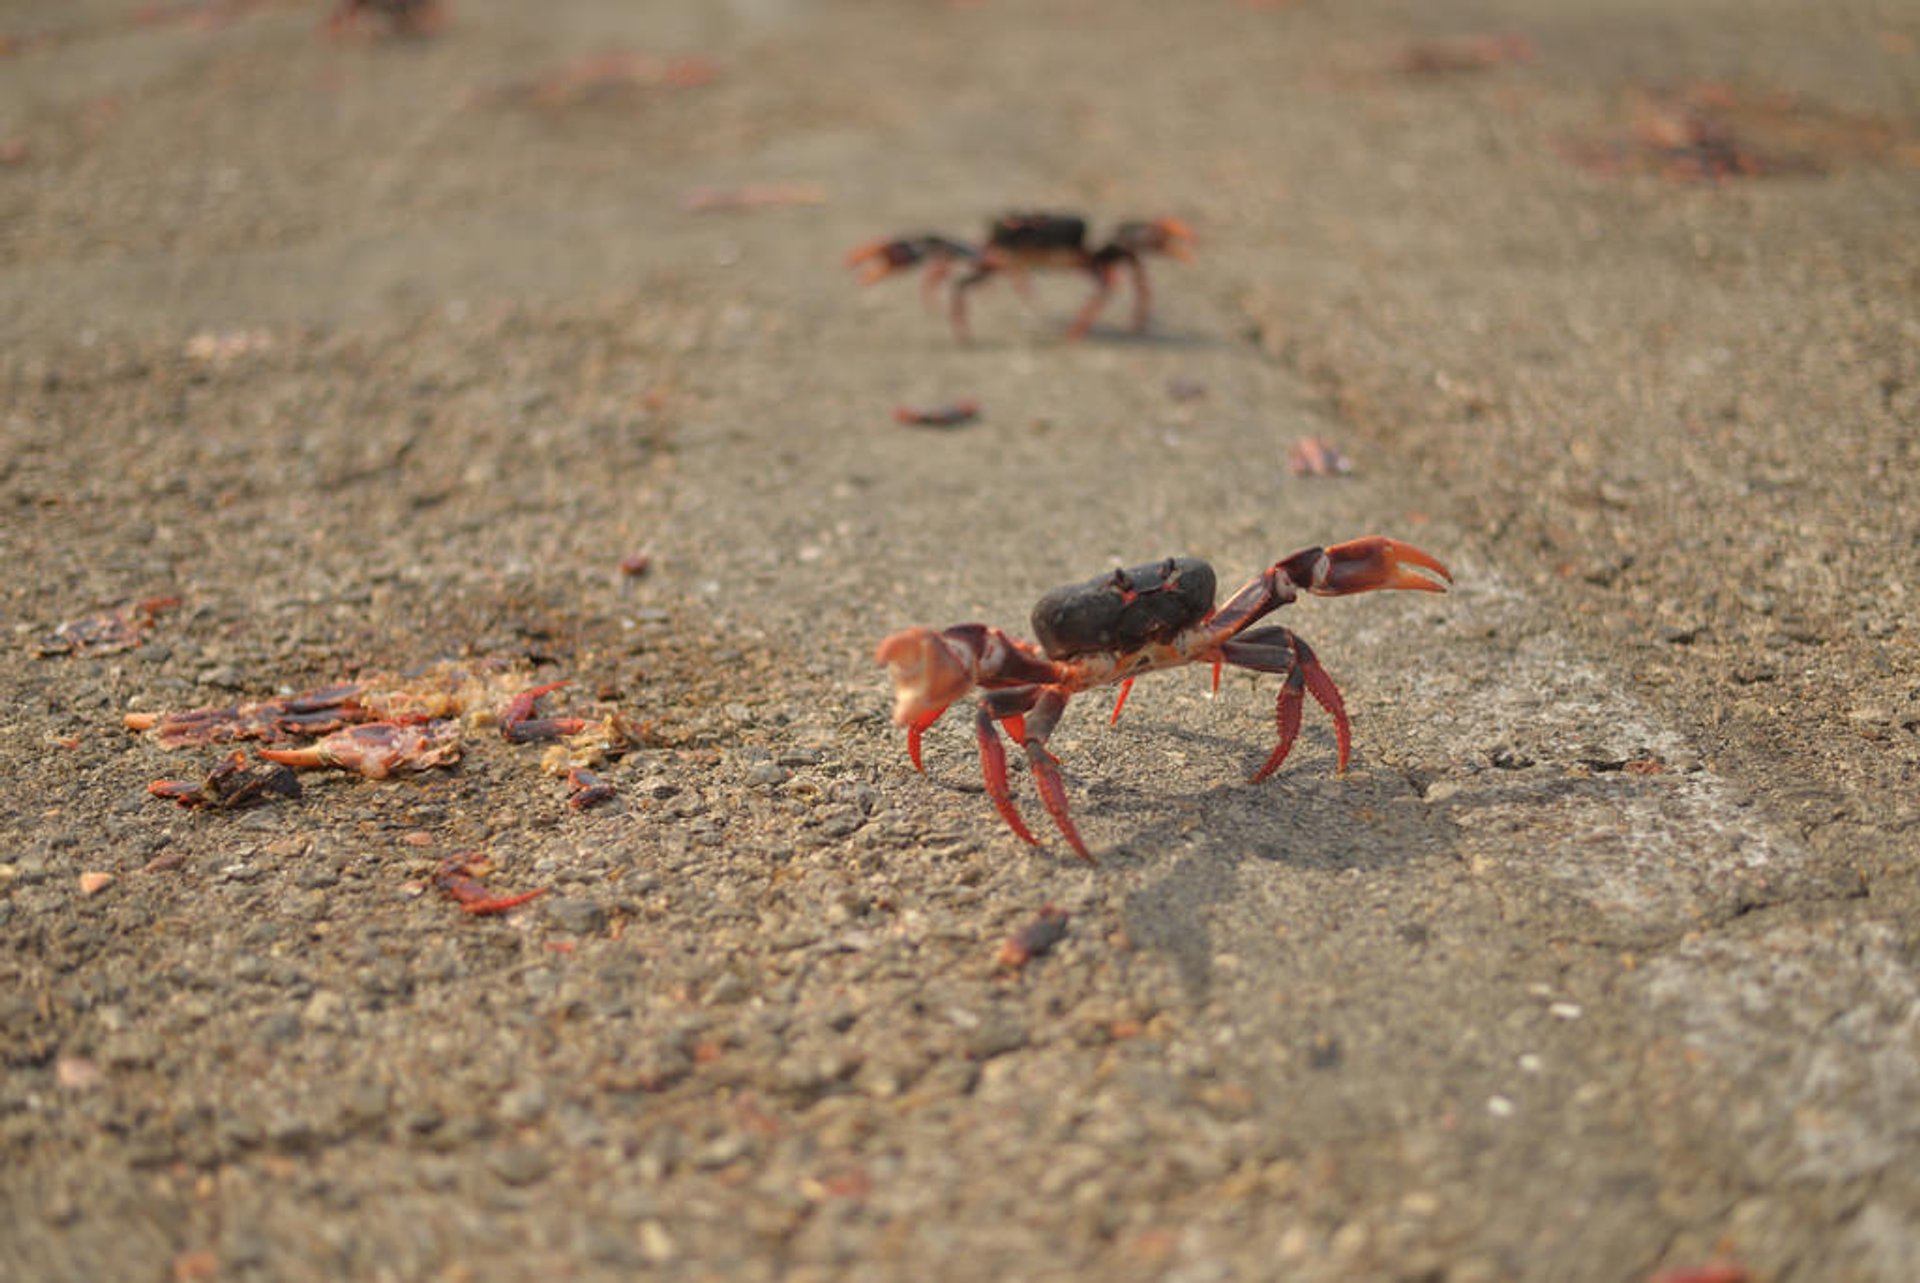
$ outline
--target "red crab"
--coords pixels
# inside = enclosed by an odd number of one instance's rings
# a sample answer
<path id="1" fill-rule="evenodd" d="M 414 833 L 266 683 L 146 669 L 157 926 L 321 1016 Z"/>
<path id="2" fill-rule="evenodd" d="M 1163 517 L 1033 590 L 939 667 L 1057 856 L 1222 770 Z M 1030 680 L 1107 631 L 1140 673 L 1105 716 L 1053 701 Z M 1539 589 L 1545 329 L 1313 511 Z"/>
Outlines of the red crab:
<path id="1" fill-rule="evenodd" d="M 1279 742 L 1251 779 L 1261 781 L 1284 763 L 1300 728 L 1304 693 L 1310 693 L 1335 722 L 1339 769 L 1346 769 L 1351 728 L 1338 690 L 1306 642 L 1284 626 L 1249 627 L 1302 593 L 1335 596 L 1390 589 L 1444 592 L 1452 576 L 1438 559 L 1406 543 L 1377 535 L 1325 547 L 1304 549 L 1281 559 L 1215 609 L 1215 574 L 1209 563 L 1189 556 L 1117 571 L 1047 593 L 1031 612 L 1037 646 L 983 624 L 963 624 L 940 631 L 911 627 L 883 639 L 875 653 L 895 685 L 894 722 L 908 729 L 907 748 L 915 769 L 922 769 L 921 737 L 953 703 L 980 687 L 976 727 L 987 793 L 1017 837 L 1037 845 L 1010 799 L 1004 749 L 994 723 L 1001 723 L 1026 752 L 1042 802 L 1076 855 L 1093 862 L 1071 819 L 1057 761 L 1045 746 L 1072 695 L 1101 686 L 1120 684 L 1112 715 L 1116 719 L 1133 681 L 1145 673 L 1192 663 L 1212 663 L 1216 688 L 1223 663 L 1284 676 L 1276 707 Z"/>
<path id="2" fill-rule="evenodd" d="M 1096 288 L 1069 329 L 1070 338 L 1086 336 L 1111 294 L 1115 275 L 1123 265 L 1131 273 L 1135 290 L 1134 329 L 1146 330 L 1151 298 L 1142 256 L 1160 252 L 1187 261 L 1193 233 L 1187 225 L 1174 218 L 1123 222 L 1103 245 L 1089 245 L 1087 220 L 1077 215 L 1025 212 L 1005 214 L 990 225 L 985 245 L 975 246 L 938 234 L 922 234 L 870 242 L 851 251 L 846 260 L 865 284 L 926 263 L 923 291 L 929 301 L 957 263 L 965 263 L 970 269 L 953 284 L 950 306 L 951 323 L 957 338 L 969 338 L 966 304 L 968 292 L 997 273 L 1011 273 L 1018 285 L 1034 270 L 1064 270 L 1089 273 Z"/>

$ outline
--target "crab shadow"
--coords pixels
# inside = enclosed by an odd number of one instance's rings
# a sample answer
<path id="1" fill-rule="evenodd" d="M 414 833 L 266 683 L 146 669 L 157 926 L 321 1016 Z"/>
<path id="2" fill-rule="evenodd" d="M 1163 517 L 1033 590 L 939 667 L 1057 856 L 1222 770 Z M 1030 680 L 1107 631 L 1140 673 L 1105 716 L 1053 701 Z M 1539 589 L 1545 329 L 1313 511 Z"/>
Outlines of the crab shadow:
<path id="1" fill-rule="evenodd" d="M 1420 796 L 1419 784 L 1401 772 L 1359 764 L 1345 776 L 1335 773 L 1333 734 L 1324 728 L 1307 728 L 1282 772 L 1257 784 L 1250 780 L 1270 749 L 1239 735 L 1204 731 L 1141 719 L 1133 724 L 1127 749 L 1107 756 L 1110 772 L 1094 751 L 1081 751 L 1066 772 L 1077 815 L 1095 819 L 1112 844 L 1093 843 L 1096 857 L 1105 868 L 1147 877 L 1123 901 L 1125 932 L 1138 946 L 1168 958 L 1191 996 L 1204 1002 L 1211 985 L 1213 960 L 1220 949 L 1212 924 L 1217 908 L 1246 898 L 1246 878 L 1272 876 L 1276 866 L 1325 875 L 1351 870 L 1391 871 L 1444 842 L 1427 807 L 1404 805 Z M 1154 772 L 1153 761 L 1170 752 L 1182 752 L 1193 765 L 1179 768 L 1215 775 L 1217 782 L 1198 792 L 1180 792 L 1174 775 Z"/>

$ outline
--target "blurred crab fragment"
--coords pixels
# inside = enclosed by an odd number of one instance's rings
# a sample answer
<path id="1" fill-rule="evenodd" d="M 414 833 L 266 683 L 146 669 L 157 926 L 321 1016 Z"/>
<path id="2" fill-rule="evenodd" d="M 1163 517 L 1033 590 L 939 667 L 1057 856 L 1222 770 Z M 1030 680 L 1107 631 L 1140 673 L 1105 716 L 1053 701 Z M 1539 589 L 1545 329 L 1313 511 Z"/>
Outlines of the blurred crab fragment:
<path id="1" fill-rule="evenodd" d="M 1348 475 L 1352 470 L 1351 461 L 1328 439 L 1316 436 L 1299 439 L 1290 447 L 1287 458 L 1288 469 L 1295 476 L 1330 477 Z"/>
<path id="2" fill-rule="evenodd" d="M 1600 176 L 1614 178 L 1651 175 L 1676 184 L 1723 184 L 1731 181 L 1788 175 L 1820 174 L 1847 162 L 1920 166 L 1920 144 L 1911 128 L 1893 117 L 1830 108 L 1791 92 L 1739 90 L 1721 83 L 1696 82 L 1679 86 L 1635 86 L 1628 91 L 1623 104 L 1624 130 L 1616 128 L 1610 136 L 1562 139 L 1558 147 L 1567 159 Z"/>
<path id="3" fill-rule="evenodd" d="M 358 700 L 367 687 L 361 683 L 344 683 L 281 698 L 222 708 L 210 707 L 160 714 L 135 712 L 123 716 L 123 726 L 134 732 L 153 731 L 160 748 L 167 749 L 251 740 L 272 742 L 323 734 L 375 717 Z"/>
<path id="4" fill-rule="evenodd" d="M 1067 936 L 1070 913 L 1052 904 L 1046 904 L 1037 917 L 1020 928 L 1003 943 L 996 955 L 996 964 L 1010 970 L 1019 970 L 1034 958 L 1045 954 Z"/>
<path id="5" fill-rule="evenodd" d="M 434 874 L 434 883 L 439 889 L 458 902 L 464 913 L 479 916 L 498 915 L 544 895 L 548 891 L 545 887 L 509 896 L 495 897 L 476 879 L 492 872 L 491 862 L 479 852 L 467 851 L 454 854 L 441 861 Z"/>
<path id="6" fill-rule="evenodd" d="M 579 717 L 536 718 L 533 714 L 537 699 L 569 684 L 567 680 L 559 680 L 523 691 L 510 701 L 501 715 L 500 728 L 503 739 L 515 743 L 526 743 L 554 741 L 578 734 L 588 726 L 587 720 Z"/>
<path id="7" fill-rule="evenodd" d="M 376 721 L 342 728 L 301 749 L 261 749 L 258 754 L 267 761 L 302 769 L 337 768 L 377 780 L 403 773 L 416 773 L 457 762 L 461 754 L 458 724 L 444 719 L 424 722 Z"/>
<path id="8" fill-rule="evenodd" d="M 1398 62 L 1398 70 L 1413 75 L 1435 75 L 1482 71 L 1504 64 L 1531 62 L 1537 53 L 1534 43 L 1524 35 L 1512 31 L 1418 41 L 1406 47 Z"/>
<path id="9" fill-rule="evenodd" d="M 161 613 L 179 607 L 181 599 L 175 596 L 159 596 L 142 599 L 128 605 L 64 622 L 40 640 L 38 647 L 40 656 L 120 653 L 141 646 Z"/>
<path id="10" fill-rule="evenodd" d="M 968 424 L 979 418 L 981 410 L 980 402 L 972 399 L 963 399 L 932 408 L 898 407 L 892 413 L 896 423 L 907 426 L 954 427 Z"/>
<path id="11" fill-rule="evenodd" d="M 163 749 L 252 740 L 275 742 L 323 735 L 354 724 L 379 721 L 412 722 L 462 718 L 478 723 L 506 717 L 512 710 L 512 696 L 525 683 L 524 666 L 506 659 L 486 659 L 470 662 L 443 662 L 406 675 L 379 673 L 286 696 L 241 705 L 202 708 L 163 713 L 129 712 L 122 721 L 128 730 L 153 733 Z"/>
<path id="12" fill-rule="evenodd" d="M 616 797 L 616 789 L 587 767 L 574 766 L 567 769 L 566 778 L 569 791 L 566 804 L 574 810 L 584 810 Z"/>
<path id="13" fill-rule="evenodd" d="M 201 782 L 157 780 L 147 785 L 150 795 L 174 801 L 184 808 L 233 809 L 278 798 L 298 798 L 302 793 L 295 771 L 283 763 L 251 763 L 244 751 L 236 750 L 211 769 Z"/>

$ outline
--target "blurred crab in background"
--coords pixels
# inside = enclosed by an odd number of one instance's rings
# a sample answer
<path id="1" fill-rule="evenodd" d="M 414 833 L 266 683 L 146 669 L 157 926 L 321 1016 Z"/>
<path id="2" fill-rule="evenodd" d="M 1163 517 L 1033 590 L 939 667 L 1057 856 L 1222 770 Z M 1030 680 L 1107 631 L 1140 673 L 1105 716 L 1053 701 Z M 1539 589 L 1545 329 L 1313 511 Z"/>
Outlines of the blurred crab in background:
<path id="1" fill-rule="evenodd" d="M 1133 329 L 1146 330 L 1152 298 L 1142 257 L 1162 253 L 1183 260 L 1190 259 L 1191 228 L 1175 218 L 1122 222 L 1103 244 L 1090 245 L 1088 221 L 1078 215 L 1021 211 L 1004 215 L 991 222 L 984 244 L 975 246 L 934 232 L 869 242 L 850 251 L 846 261 L 864 284 L 924 265 L 923 296 L 929 303 L 958 264 L 968 269 L 953 282 L 949 317 L 957 338 L 968 339 L 967 297 L 971 290 L 998 274 L 1008 274 L 1022 290 L 1028 273 L 1045 269 L 1081 272 L 1093 277 L 1094 291 L 1068 330 L 1072 339 L 1086 336 L 1111 295 L 1117 274 L 1124 267 L 1132 277 L 1135 298 Z"/>

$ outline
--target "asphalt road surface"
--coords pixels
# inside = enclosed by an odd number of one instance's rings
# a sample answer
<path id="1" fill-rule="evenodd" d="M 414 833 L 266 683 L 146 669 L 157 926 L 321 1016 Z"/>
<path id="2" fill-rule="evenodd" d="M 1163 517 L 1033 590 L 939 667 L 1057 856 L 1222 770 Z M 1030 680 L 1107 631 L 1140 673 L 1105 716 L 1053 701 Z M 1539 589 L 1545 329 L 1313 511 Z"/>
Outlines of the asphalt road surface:
<path id="1" fill-rule="evenodd" d="M 414 35 L 375 15 L 329 35 L 323 4 L 13 2 L 0 17 L 0 671 L 0 1276 L 11 1279 L 1514 1279 L 1920 1279 L 1920 596 L 1920 9 L 1864 0 L 1755 4 L 787 0 L 538 6 L 458 0 Z M 1320 709 L 1276 777 L 1248 782 L 1273 745 L 1278 677 L 1197 668 L 1143 679 L 1114 726 L 1105 692 L 1078 697 L 1050 742 L 1095 864 L 1075 859 L 1016 768 L 1031 847 L 996 816 L 962 710 L 932 728 L 916 774 L 873 647 L 898 628 L 982 621 L 1018 634 L 1049 587 L 1174 554 L 1208 558 L 1228 591 L 1291 552 L 1379 532 L 1445 561 L 1454 589 L 1303 600 L 1273 617 L 1307 637 L 1346 696 L 1355 750 L 1344 775 Z M 240 806 L 181 807 L 148 784 L 199 786 L 236 745 L 168 746 L 125 721 L 347 683 L 369 698 L 435 692 L 460 759 L 384 780 L 315 769 Z M 969 344 L 910 272 L 862 288 L 842 260 L 863 241 L 927 232 L 976 241 L 999 212 L 1038 209 L 1191 225 L 1193 261 L 1151 257 L 1152 323 L 1135 333 L 1126 286 L 1084 341 L 1066 338 L 1088 280 L 1052 272 L 972 290 Z M 509 697 L 563 680 L 533 708 L 601 739 L 521 743 L 499 733 Z M 140 645 L 78 644 L 73 623 L 116 608 Z M 893 411 L 972 400 L 971 423 L 908 427 Z M 1289 466 L 1309 438 L 1346 458 L 1331 476 Z M 609 801 L 570 806 L 570 766 L 611 785 Z M 1022 963 L 1006 940 L 1065 922 L 1058 942 Z M 543 893 L 496 915 L 461 902 Z"/>

